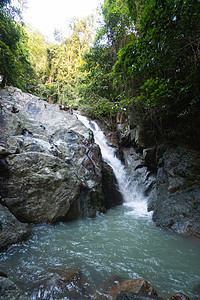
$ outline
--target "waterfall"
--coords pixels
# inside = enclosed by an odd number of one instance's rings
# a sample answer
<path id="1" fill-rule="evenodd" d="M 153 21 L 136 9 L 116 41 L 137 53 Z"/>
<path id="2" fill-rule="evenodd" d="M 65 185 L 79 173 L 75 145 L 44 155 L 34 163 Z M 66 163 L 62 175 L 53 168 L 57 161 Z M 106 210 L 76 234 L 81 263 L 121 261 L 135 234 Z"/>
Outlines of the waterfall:
<path id="1" fill-rule="evenodd" d="M 133 214 L 140 217 L 147 217 L 151 216 L 151 213 L 147 212 L 147 203 L 146 199 L 142 193 L 138 188 L 136 179 L 133 183 L 129 174 L 122 162 L 117 158 L 115 148 L 111 147 L 108 143 L 106 138 L 103 132 L 96 122 L 88 119 L 87 117 L 77 114 L 78 119 L 88 128 L 93 132 L 95 143 L 98 144 L 101 150 L 103 160 L 112 167 L 114 173 L 118 184 L 119 190 L 123 197 L 124 205 L 130 208 L 129 214 Z"/>

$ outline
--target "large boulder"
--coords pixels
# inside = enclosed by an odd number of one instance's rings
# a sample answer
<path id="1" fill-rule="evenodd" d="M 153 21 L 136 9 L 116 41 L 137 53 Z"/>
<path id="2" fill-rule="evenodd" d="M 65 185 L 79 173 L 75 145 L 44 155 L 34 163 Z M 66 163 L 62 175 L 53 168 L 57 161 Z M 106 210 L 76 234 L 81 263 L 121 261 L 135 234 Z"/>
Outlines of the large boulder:
<path id="1" fill-rule="evenodd" d="M 123 202 L 123 198 L 118 188 L 118 184 L 115 176 L 113 170 L 107 163 L 103 162 L 102 175 L 103 190 L 104 194 L 105 208 L 108 209 L 113 207 L 117 205 L 121 205 Z"/>
<path id="2" fill-rule="evenodd" d="M 97 290 L 94 296 L 94 299 L 98 300 L 109 299 L 115 299 L 115 298 L 119 293 L 123 292 L 127 292 L 146 295 L 153 296 L 157 296 L 157 292 L 154 288 L 149 282 L 142 278 L 136 278 L 138 279 L 134 279 L 120 282 L 116 281 L 111 285 L 109 285 L 107 290 L 103 289 Z"/>
<path id="3" fill-rule="evenodd" d="M 0 204 L 0 251 L 5 249 L 9 246 L 14 243 L 17 243 L 24 240 L 30 236 L 31 232 L 29 228 L 28 228 L 26 224 L 21 223 L 17 220 L 15 216 L 14 216 L 9 212 L 8 208 Z M 0 276 L 2 276 L 1 272 L 0 271 Z"/>
<path id="4" fill-rule="evenodd" d="M 22 222 L 38 223 L 43 222 L 54 223 L 61 220 L 69 220 L 76 219 L 80 217 L 90 217 L 95 216 L 96 212 L 104 209 L 104 203 L 102 185 L 102 163 L 101 154 L 98 146 L 94 142 L 92 132 L 83 125 L 72 112 L 61 111 L 58 105 L 53 105 L 41 100 L 37 97 L 30 94 L 22 93 L 19 89 L 8 87 L 0 92 L 0 168 L 1 172 L 0 193 L 0 200 L 3 205 L 7 206 L 12 213 Z"/>
<path id="5" fill-rule="evenodd" d="M 179 233 L 186 234 L 191 234 L 200 237 L 200 187 L 199 183 L 200 177 L 200 153 L 187 148 L 184 146 L 173 146 L 168 147 L 166 145 L 157 150 L 158 168 L 155 188 L 151 193 L 149 199 L 149 210 L 154 210 L 153 219 L 158 226 L 171 228 L 173 230 Z"/>

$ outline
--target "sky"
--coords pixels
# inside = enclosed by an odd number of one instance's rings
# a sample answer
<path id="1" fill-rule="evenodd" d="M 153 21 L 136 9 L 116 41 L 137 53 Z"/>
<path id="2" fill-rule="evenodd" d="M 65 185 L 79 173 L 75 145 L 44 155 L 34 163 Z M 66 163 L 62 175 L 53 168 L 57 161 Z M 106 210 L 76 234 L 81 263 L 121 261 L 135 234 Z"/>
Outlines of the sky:
<path id="1" fill-rule="evenodd" d="M 51 40 L 53 39 L 53 35 L 54 29 L 61 29 L 64 35 L 67 36 L 68 32 L 68 28 L 69 20 L 73 18 L 82 18 L 87 16 L 91 14 L 95 14 L 97 6 L 101 3 L 103 3 L 103 0 L 58 0 L 54 1 L 46 0 L 28 0 L 27 7 L 23 13 L 23 18 L 25 23 L 29 25 L 35 29 L 39 29 L 42 34 L 47 37 Z"/>

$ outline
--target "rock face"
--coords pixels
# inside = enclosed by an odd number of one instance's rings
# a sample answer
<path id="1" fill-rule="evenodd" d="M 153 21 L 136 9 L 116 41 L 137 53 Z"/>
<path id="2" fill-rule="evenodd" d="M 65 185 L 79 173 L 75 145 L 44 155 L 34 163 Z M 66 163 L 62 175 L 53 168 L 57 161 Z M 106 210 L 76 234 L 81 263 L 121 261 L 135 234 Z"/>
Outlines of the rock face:
<path id="1" fill-rule="evenodd" d="M 94 217 L 97 211 L 105 210 L 104 203 L 102 185 L 102 162 L 99 148 L 93 141 L 93 135 L 77 118 L 69 112 L 61 111 L 58 105 L 49 104 L 30 94 L 22 93 L 19 89 L 8 87 L 0 92 L 1 97 L 0 102 L 0 169 L 1 173 L 0 192 L 0 200 L 3 205 L 7 206 L 12 213 L 22 222 L 38 223 L 43 222 L 54 223 L 58 221 L 70 220 L 82 217 Z"/>
<path id="2" fill-rule="evenodd" d="M 149 202 L 149 210 L 154 210 L 153 219 L 156 223 L 158 225 L 162 227 L 167 227 L 179 233 L 186 234 L 191 234 L 200 237 L 200 188 L 199 184 L 200 164 L 200 156 L 199 152 L 193 151 L 183 146 L 168 147 L 164 144 L 162 147 L 158 148 L 157 153 L 158 169 L 156 179 L 156 184 L 150 195 Z"/>
<path id="3" fill-rule="evenodd" d="M 12 244 L 15 243 L 19 242 L 26 239 L 31 233 L 30 229 L 26 225 L 21 223 L 9 212 L 8 208 L 0 204 L 0 251 L 5 249 Z M 1 272 L 0 271 L 0 276 L 2 276 Z"/>
<path id="4" fill-rule="evenodd" d="M 123 148 L 122 153 L 123 151 L 123 158 L 128 171 L 130 175 L 131 181 L 134 182 L 139 192 L 143 192 L 144 196 L 149 196 L 150 193 L 155 184 L 155 176 L 147 167 L 145 163 L 145 159 L 143 157 L 140 153 L 136 153 L 135 149 L 132 147 L 128 147 L 130 148 Z"/>
<path id="5" fill-rule="evenodd" d="M 112 169 L 107 163 L 103 162 L 102 174 L 102 178 L 104 195 L 104 202 L 105 208 L 108 209 L 113 207 L 117 205 L 119 205 L 123 203 L 123 199 L 121 194 L 120 193 L 117 188 L 117 182 Z"/>
<path id="6" fill-rule="evenodd" d="M 171 229 L 176 232 L 182 234 L 188 234 L 200 237 L 200 152 L 192 149 L 182 143 L 174 141 L 168 142 L 156 141 L 152 135 L 153 131 L 149 132 L 147 127 L 138 126 L 134 114 L 129 116 L 129 120 L 124 121 L 118 118 L 116 128 L 119 138 L 120 152 L 128 168 L 131 175 L 132 181 L 139 177 L 139 187 L 148 198 L 148 210 L 153 212 L 153 219 L 158 226 Z M 135 149 L 140 152 L 136 153 Z"/>

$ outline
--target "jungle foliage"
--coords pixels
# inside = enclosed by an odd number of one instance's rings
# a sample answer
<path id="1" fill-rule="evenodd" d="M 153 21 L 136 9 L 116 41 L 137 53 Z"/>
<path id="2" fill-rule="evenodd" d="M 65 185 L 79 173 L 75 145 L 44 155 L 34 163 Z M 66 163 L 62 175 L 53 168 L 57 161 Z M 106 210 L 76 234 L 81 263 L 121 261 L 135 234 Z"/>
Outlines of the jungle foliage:
<path id="1" fill-rule="evenodd" d="M 85 58 L 87 63 L 86 67 L 89 72 L 83 94 L 85 100 L 88 104 L 88 111 L 96 115 L 116 114 L 116 111 L 123 110 L 134 115 L 138 123 L 145 123 L 164 137 L 174 128 L 181 131 L 185 130 L 185 135 L 199 134 L 200 114 L 200 85 L 199 81 L 200 75 L 200 2 L 196 0 L 170 0 L 166 1 L 160 0 L 143 1 L 119 0 L 105 0 L 102 10 L 105 25 L 98 31 L 95 44 Z M 89 104 L 87 99 L 92 99 Z M 93 111 L 92 102 L 95 109 Z"/>
<path id="2" fill-rule="evenodd" d="M 30 62 L 29 56 L 28 45 L 28 37 L 22 25 L 15 21 L 16 18 L 19 17 L 19 11 L 13 7 L 9 5 L 11 1 L 1 1 L 0 4 L 0 75 L 2 79 L 1 86 L 10 85 L 19 87 L 24 90 L 26 90 L 30 88 L 32 84 L 35 73 L 33 68 Z"/>
<path id="3" fill-rule="evenodd" d="M 92 17 L 80 20 L 71 20 L 71 34 L 65 39 L 59 30 L 55 30 L 56 43 L 47 43 L 41 33 L 23 26 L 23 22 L 16 22 L 17 11 L 11 8 L 9 0 L 0 1 L 0 74 L 3 78 L 3 84 L 11 84 L 30 91 L 51 102 L 80 108 L 92 117 L 111 118 L 121 111 L 125 114 L 134 116 L 135 122 L 153 129 L 156 135 L 169 138 L 172 131 L 184 133 L 185 137 L 194 139 L 200 135 L 200 86 L 199 82 L 200 74 L 200 0 L 105 0 L 101 8 L 101 23 L 96 30 L 95 40 L 93 37 L 93 21 Z M 19 0 L 23 7 L 24 0 Z"/>
<path id="4" fill-rule="evenodd" d="M 70 26 L 71 34 L 66 38 L 62 38 L 62 33 L 57 30 L 54 33 L 57 43 L 47 43 L 40 32 L 31 30 L 30 28 L 27 29 L 29 38 L 28 47 L 29 45 L 29 51 L 31 55 L 31 62 L 35 69 L 37 76 L 37 84 L 34 92 L 42 98 L 54 103 L 61 103 L 69 106 L 76 106 L 78 102 L 79 96 L 78 89 L 81 78 L 85 75 L 79 70 L 84 63 L 83 56 L 89 49 L 92 37 L 93 17 L 86 17 L 88 18 L 77 20 L 71 20 Z"/>

